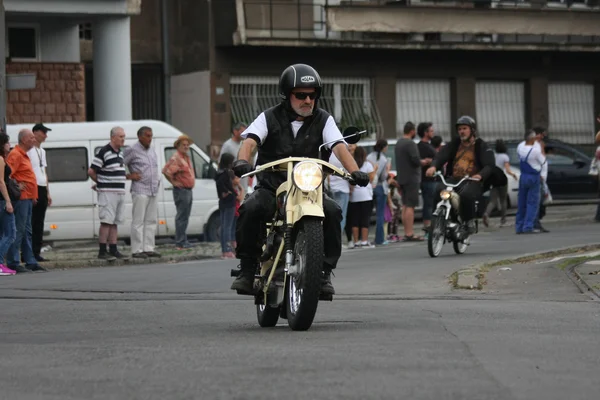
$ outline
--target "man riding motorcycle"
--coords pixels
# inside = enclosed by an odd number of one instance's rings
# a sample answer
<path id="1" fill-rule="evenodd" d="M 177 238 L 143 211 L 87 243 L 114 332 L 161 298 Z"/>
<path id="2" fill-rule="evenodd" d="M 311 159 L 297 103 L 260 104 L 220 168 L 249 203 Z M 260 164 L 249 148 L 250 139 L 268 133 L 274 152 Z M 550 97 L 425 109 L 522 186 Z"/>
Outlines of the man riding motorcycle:
<path id="1" fill-rule="evenodd" d="M 495 157 L 493 152 L 482 138 L 477 137 L 476 122 L 471 116 L 461 116 L 455 124 L 458 136 L 440 150 L 434 161 L 434 165 L 426 171 L 426 176 L 433 176 L 437 170 L 441 170 L 447 163 L 445 174 L 449 181 L 454 183 L 467 176 L 478 181 L 466 181 L 457 191 L 460 196 L 460 208 L 459 213 L 468 234 L 474 233 L 476 228 L 474 223 L 475 213 L 475 202 L 482 196 L 482 185 L 490 176 L 495 165 Z M 440 183 L 436 189 L 435 205 L 440 201 L 440 193 L 445 187 Z"/>
<path id="2" fill-rule="evenodd" d="M 253 170 L 249 162 L 254 151 L 258 145 L 257 166 L 288 157 L 301 157 L 320 158 L 319 146 L 327 142 L 333 142 L 325 146 L 333 152 L 358 185 L 365 186 L 369 183 L 368 175 L 360 171 L 346 145 L 333 117 L 324 110 L 316 106 L 322 91 L 321 78 L 315 69 L 306 64 L 295 64 L 285 69 L 280 77 L 279 86 L 282 102 L 260 114 L 247 128 L 242 135 L 244 140 L 233 168 L 236 175 L 241 176 Z M 288 178 L 284 172 L 264 172 L 258 175 L 258 183 L 255 190 L 241 205 L 236 229 L 236 238 L 237 244 L 236 255 L 240 260 L 240 274 L 232 284 L 231 289 L 243 294 L 253 294 L 254 277 L 262 250 L 265 223 L 273 218 L 276 208 L 276 189 Z M 335 268 L 341 253 L 341 228 L 342 212 L 336 202 L 325 195 L 323 203 L 324 213 L 323 229 L 325 233 L 323 274 L 321 293 L 335 295 L 331 280 L 331 271 Z"/>

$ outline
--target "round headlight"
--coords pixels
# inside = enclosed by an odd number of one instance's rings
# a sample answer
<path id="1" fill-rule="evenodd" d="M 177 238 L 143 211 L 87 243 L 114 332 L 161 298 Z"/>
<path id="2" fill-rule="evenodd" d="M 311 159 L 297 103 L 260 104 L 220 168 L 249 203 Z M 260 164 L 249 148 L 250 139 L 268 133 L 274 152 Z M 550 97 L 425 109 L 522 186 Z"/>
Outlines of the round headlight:
<path id="1" fill-rule="evenodd" d="M 446 200 L 448 200 L 449 199 L 451 195 L 450 191 L 444 190 L 440 192 L 441 199 Z"/>
<path id="2" fill-rule="evenodd" d="M 318 164 L 310 161 L 304 161 L 299 163 L 294 167 L 292 175 L 294 184 L 303 192 L 307 192 L 315 190 L 321 185 L 323 178 L 322 170 Z"/>

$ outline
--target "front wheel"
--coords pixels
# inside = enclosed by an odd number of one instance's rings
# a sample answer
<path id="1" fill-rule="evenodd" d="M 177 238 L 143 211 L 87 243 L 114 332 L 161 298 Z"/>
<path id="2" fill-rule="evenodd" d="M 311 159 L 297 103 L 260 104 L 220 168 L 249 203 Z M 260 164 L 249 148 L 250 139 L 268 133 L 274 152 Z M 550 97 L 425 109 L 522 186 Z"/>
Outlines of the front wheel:
<path id="1" fill-rule="evenodd" d="M 310 328 L 316 314 L 322 281 L 322 272 L 324 253 L 324 235 L 321 220 L 314 218 L 308 218 L 299 222 L 298 230 L 296 232 L 294 246 L 294 255 L 297 273 L 288 276 L 286 305 L 288 324 L 292 330 L 302 331 Z"/>
<path id="2" fill-rule="evenodd" d="M 445 219 L 446 211 L 443 207 L 438 209 L 436 215 L 433 216 L 431 223 L 430 230 L 428 238 L 428 252 L 430 256 L 434 258 L 439 256 L 443 247 L 444 242 L 445 238 L 446 220 Z"/>

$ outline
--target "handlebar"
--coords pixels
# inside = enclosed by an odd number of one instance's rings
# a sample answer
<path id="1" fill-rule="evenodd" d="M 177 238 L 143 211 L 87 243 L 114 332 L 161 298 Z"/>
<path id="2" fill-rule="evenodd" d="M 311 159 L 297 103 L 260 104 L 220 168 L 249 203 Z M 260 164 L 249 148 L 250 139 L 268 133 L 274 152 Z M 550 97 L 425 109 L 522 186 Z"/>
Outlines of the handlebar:
<path id="1" fill-rule="evenodd" d="M 454 184 L 446 182 L 443 175 L 440 171 L 437 171 L 434 175 L 434 177 L 439 177 L 445 186 L 455 188 L 461 185 L 464 181 L 468 180 L 477 182 L 481 181 L 479 179 L 475 179 L 471 177 L 467 176 L 463 177 L 458 183 Z"/>

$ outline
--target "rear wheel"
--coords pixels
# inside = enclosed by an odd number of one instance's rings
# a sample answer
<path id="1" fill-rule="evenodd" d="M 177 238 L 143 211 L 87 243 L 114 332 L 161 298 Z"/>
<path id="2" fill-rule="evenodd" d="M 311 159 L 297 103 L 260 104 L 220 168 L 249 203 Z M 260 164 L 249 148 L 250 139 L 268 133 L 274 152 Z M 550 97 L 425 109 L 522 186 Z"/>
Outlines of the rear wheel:
<path id="1" fill-rule="evenodd" d="M 470 242 L 470 237 L 468 237 L 461 241 L 454 241 L 453 244 L 453 248 L 456 254 L 463 254 L 465 253 Z"/>
<path id="2" fill-rule="evenodd" d="M 431 257 L 438 257 L 442 250 L 445 238 L 445 224 L 446 222 L 445 217 L 446 211 L 444 207 L 438 209 L 436 213 L 438 215 L 434 215 L 431 222 L 430 230 L 428 238 L 428 252 Z"/>
<path id="3" fill-rule="evenodd" d="M 214 212 L 210 217 L 206 226 L 205 237 L 205 242 L 219 242 L 220 240 L 221 231 L 220 220 L 220 216 L 219 212 Z"/>
<path id="4" fill-rule="evenodd" d="M 257 316 L 258 322 L 261 327 L 274 327 L 277 323 L 279 318 L 280 312 L 280 307 L 273 307 L 264 304 L 260 304 L 256 306 L 257 308 Z"/>
<path id="5" fill-rule="evenodd" d="M 324 252 L 324 239 L 322 223 L 319 219 L 308 218 L 301 221 L 295 237 L 294 255 L 297 272 L 289 275 L 287 281 L 286 304 L 288 324 L 292 330 L 307 330 L 312 325 L 317 309 L 321 287 L 322 271 Z"/>

